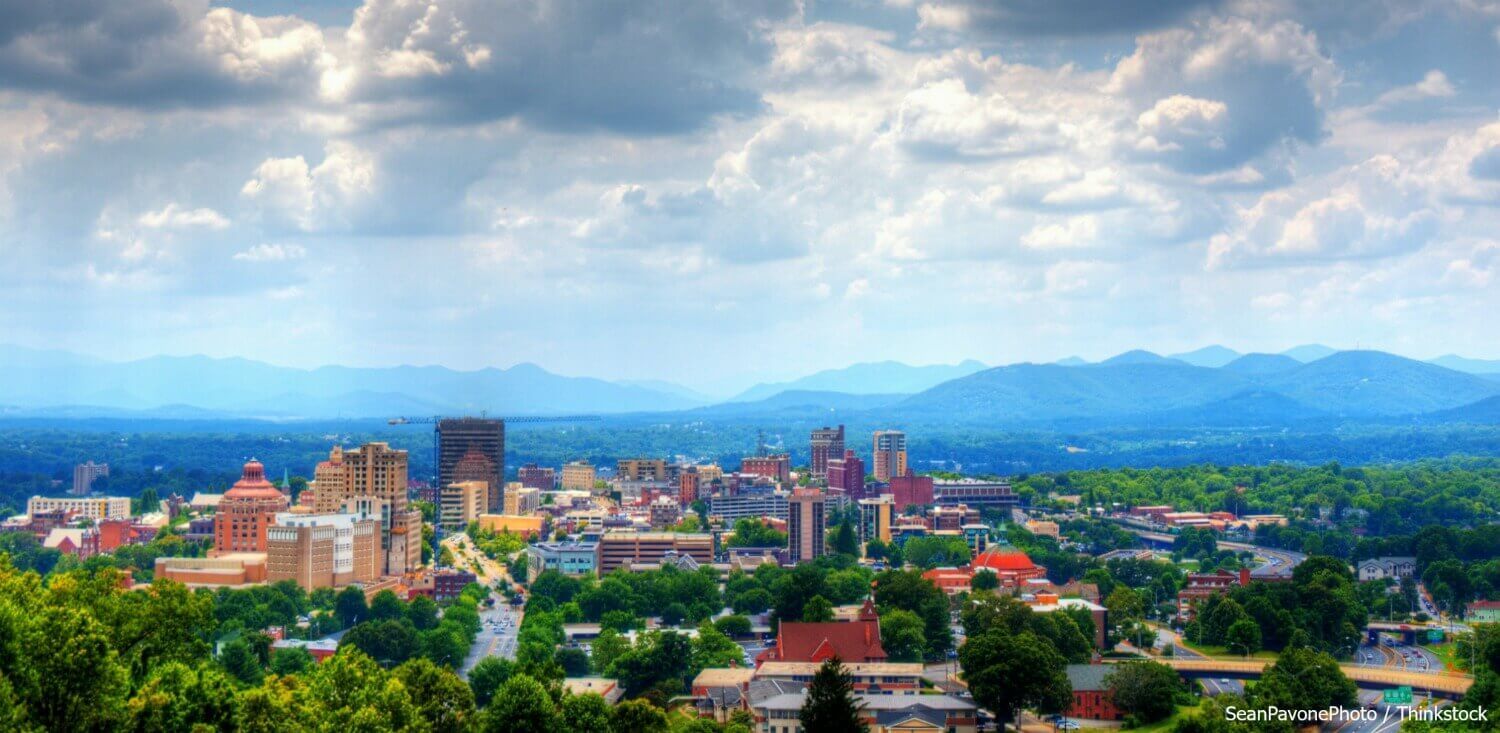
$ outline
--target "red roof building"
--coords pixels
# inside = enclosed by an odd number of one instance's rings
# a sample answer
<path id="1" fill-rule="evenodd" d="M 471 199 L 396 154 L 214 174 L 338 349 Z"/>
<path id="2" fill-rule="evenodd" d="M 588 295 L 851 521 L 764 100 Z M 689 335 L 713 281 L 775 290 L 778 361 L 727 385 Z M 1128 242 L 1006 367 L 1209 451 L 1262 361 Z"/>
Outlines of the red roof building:
<path id="1" fill-rule="evenodd" d="M 973 574 L 982 568 L 995 573 L 1001 588 L 1014 588 L 1025 584 L 1028 580 L 1045 577 L 1045 568 L 1035 565 L 1026 554 L 1018 551 L 997 550 L 982 552 L 968 565 L 957 568 L 937 568 L 923 572 L 923 577 L 950 595 L 970 591 Z"/>
<path id="2" fill-rule="evenodd" d="M 856 620 L 840 622 L 781 622 L 775 645 L 762 652 L 756 659 L 756 667 L 768 661 L 820 663 L 836 656 L 847 664 L 881 662 L 887 661 L 887 655 L 881 644 L 879 618 L 871 599 L 867 598 Z"/>

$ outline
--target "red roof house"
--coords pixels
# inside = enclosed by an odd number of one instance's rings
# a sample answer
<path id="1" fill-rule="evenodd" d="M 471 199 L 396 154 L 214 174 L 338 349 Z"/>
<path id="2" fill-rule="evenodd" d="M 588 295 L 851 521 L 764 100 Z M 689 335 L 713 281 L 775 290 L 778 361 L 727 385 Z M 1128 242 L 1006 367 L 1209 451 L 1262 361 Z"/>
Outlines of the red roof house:
<path id="1" fill-rule="evenodd" d="M 781 622 L 775 645 L 762 652 L 756 659 L 756 667 L 767 661 L 780 661 L 820 663 L 835 656 L 845 663 L 863 663 L 886 662 L 887 655 L 881 644 L 878 615 L 871 599 L 867 598 L 856 620 L 837 622 Z"/>

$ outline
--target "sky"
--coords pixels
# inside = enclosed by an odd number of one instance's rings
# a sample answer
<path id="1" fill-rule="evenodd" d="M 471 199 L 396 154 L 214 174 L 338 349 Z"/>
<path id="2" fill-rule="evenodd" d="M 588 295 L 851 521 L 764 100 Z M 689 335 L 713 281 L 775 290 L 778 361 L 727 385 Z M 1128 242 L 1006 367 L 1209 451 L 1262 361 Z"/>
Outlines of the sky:
<path id="1" fill-rule="evenodd" d="M 564 374 L 675 381 L 693 386 L 780 379 L 865 360 L 1004 363 L 1104 356 L 1137 347 L 1169 353 L 1216 343 L 1271 352 L 1309 341 L 1427 356 L 1500 357 L 1500 3 L 1477 0 L 1351 3 L 1208 0 L 723 0 L 603 2 L 77 0 L 56 3 L 0 0 L 0 342 L 126 359 L 166 353 L 248 357 L 291 366 L 429 364 L 466 368 L 531 362 Z"/>

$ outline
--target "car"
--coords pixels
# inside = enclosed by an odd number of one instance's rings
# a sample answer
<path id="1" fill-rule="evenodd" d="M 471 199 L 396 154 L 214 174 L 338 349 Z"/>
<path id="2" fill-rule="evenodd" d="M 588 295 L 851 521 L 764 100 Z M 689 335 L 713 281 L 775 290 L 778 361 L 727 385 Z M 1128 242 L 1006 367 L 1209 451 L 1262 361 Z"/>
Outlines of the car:
<path id="1" fill-rule="evenodd" d="M 1231 680 L 1227 678 L 1220 678 L 1219 683 L 1223 685 L 1227 685 L 1231 684 Z"/>

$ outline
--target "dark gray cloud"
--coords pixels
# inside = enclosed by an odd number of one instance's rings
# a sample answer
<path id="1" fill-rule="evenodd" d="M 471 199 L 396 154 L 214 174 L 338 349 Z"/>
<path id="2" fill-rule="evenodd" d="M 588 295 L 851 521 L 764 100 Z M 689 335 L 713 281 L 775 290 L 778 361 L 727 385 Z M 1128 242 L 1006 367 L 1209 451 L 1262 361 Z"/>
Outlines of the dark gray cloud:
<path id="1" fill-rule="evenodd" d="M 349 99 L 374 105 L 369 114 L 386 123 L 462 123 L 519 117 L 536 126 L 559 131 L 606 130 L 629 134 L 666 134 L 698 129 L 717 115 L 751 116 L 762 108 L 761 96 L 751 83 L 754 72 L 770 60 L 768 24 L 791 17 L 797 11 L 791 0 L 733 0 L 617 2 L 572 1 L 540 4 L 515 0 L 498 4 L 473 0 L 431 0 L 415 3 L 371 0 L 359 13 L 350 32 Z"/>
<path id="2" fill-rule="evenodd" d="M 199 106 L 254 102 L 308 92 L 314 88 L 323 54 L 323 37 L 317 27 L 296 18 L 256 18 L 224 8 L 211 9 L 204 2 L 159 0 L 63 0 L 39 2 L 28 0 L 0 0 L 0 87 L 50 93 L 76 101 L 136 107 Z"/>
<path id="3" fill-rule="evenodd" d="M 1095 0 L 931 0 L 923 4 L 926 17 L 945 26 L 985 36 L 1005 37 L 1038 36 L 1120 35 L 1164 27 L 1179 21 L 1194 10 L 1221 4 L 1220 0 L 1117 0 L 1110 2 Z"/>

